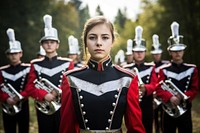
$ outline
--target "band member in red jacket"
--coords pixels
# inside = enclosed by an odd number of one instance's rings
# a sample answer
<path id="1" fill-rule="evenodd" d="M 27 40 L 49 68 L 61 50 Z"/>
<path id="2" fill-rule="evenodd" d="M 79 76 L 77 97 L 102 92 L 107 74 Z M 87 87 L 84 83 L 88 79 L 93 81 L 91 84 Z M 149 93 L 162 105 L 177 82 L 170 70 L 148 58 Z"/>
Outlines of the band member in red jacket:
<path id="1" fill-rule="evenodd" d="M 163 104 L 164 105 L 166 105 L 164 109 L 165 111 L 163 119 L 163 133 L 176 133 L 177 128 L 179 133 L 192 133 L 192 118 L 191 113 L 192 101 L 195 97 L 197 95 L 199 88 L 198 75 L 198 71 L 196 65 L 184 63 L 183 59 L 184 51 L 186 47 L 186 46 L 183 42 L 183 36 L 179 35 L 179 25 L 176 21 L 171 24 L 172 35 L 168 40 L 169 45 L 168 50 L 171 57 L 171 63 L 168 64 L 161 68 L 159 72 L 159 78 L 158 80 L 160 84 L 157 86 L 156 90 L 157 96 L 162 98 Z"/>
<path id="2" fill-rule="evenodd" d="M 145 60 L 146 50 L 145 41 L 146 40 L 142 39 L 142 33 L 143 29 L 141 26 L 137 26 L 135 29 L 135 38 L 133 42 L 134 46 L 133 47 L 133 51 L 134 63 L 129 64 L 124 66 L 123 67 L 132 71 L 135 71 L 135 68 L 137 68 L 138 74 L 141 80 L 139 80 L 139 90 L 141 94 L 141 100 L 140 105 L 142 112 L 142 121 L 144 126 L 147 133 L 152 133 L 153 113 L 153 92 L 155 91 L 155 87 L 157 82 L 157 76 L 156 76 L 154 63 L 146 63 Z"/>
<path id="3" fill-rule="evenodd" d="M 4 129 L 5 133 L 16 133 L 14 132 L 23 133 L 28 133 L 29 131 L 29 107 L 28 98 L 26 97 L 21 97 L 23 96 L 19 93 L 23 93 L 25 90 L 25 85 L 27 84 L 27 80 L 28 74 L 30 70 L 30 64 L 24 63 L 22 63 L 21 58 L 23 54 L 22 47 L 21 49 L 21 44 L 19 41 L 15 40 L 15 37 L 14 30 L 10 28 L 7 30 L 7 34 L 9 39 L 9 47 L 6 52 L 6 56 L 8 57 L 10 64 L 1 67 L 0 69 L 1 73 L 0 78 L 0 82 L 1 86 L 0 91 L 0 101 L 2 102 L 3 116 L 3 121 Z"/>
<path id="4" fill-rule="evenodd" d="M 46 53 L 45 58 L 35 59 L 31 61 L 31 66 L 30 73 L 28 79 L 28 83 L 26 87 L 26 93 L 22 94 L 25 95 L 31 96 L 37 101 L 35 105 L 37 110 L 37 116 L 39 131 L 39 133 L 55 133 L 59 132 L 60 116 L 60 108 L 61 104 L 59 99 L 60 99 L 62 94 L 61 93 L 60 87 L 62 79 L 62 74 L 66 71 L 70 69 L 73 69 L 73 63 L 71 59 L 60 57 L 58 56 L 57 51 L 60 42 L 58 38 L 58 34 L 56 29 L 52 27 L 52 17 L 49 15 L 45 15 L 43 18 L 45 23 L 44 34 L 40 41 L 41 45 L 44 49 Z"/>
<path id="5" fill-rule="evenodd" d="M 121 68 L 120 66 L 112 65 L 112 61 L 110 55 L 110 51 L 113 45 L 115 39 L 114 32 L 114 28 L 112 24 L 109 20 L 102 16 L 97 16 L 90 19 L 86 22 L 83 32 L 83 42 L 85 47 L 85 51 L 88 50 L 90 55 L 87 67 L 76 70 L 69 72 L 63 77 L 62 88 L 63 93 L 62 97 L 61 118 L 60 133 L 78 133 L 89 132 L 112 133 L 123 133 L 121 127 L 123 120 L 122 121 L 124 115 L 127 133 L 144 133 L 145 131 L 141 120 L 142 120 L 141 112 L 139 104 L 139 98 L 137 77 L 130 72 Z"/>

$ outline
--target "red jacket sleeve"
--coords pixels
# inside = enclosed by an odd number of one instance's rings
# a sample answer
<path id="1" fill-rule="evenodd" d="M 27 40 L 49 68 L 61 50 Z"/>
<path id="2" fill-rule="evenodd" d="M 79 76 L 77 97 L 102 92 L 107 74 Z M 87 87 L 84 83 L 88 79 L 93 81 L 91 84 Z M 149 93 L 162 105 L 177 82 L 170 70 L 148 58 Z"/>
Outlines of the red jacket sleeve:
<path id="1" fill-rule="evenodd" d="M 162 101 L 166 103 L 168 102 L 173 95 L 167 91 L 166 91 L 161 88 L 161 84 L 159 84 L 160 82 L 165 80 L 165 76 L 163 71 L 161 68 L 158 75 L 158 82 L 156 86 L 156 95 L 159 97 L 161 97 Z"/>
<path id="2" fill-rule="evenodd" d="M 42 90 L 40 89 L 35 87 L 35 85 L 34 80 L 36 79 L 36 75 L 35 70 L 33 64 L 31 64 L 30 73 L 29 71 L 28 79 L 27 83 L 25 87 L 25 90 L 22 92 L 21 93 L 22 96 L 26 97 L 30 96 L 37 100 L 42 101 L 44 97 L 48 92 L 44 91 L 46 90 Z"/>
<path id="3" fill-rule="evenodd" d="M 137 76 L 135 77 L 134 77 L 129 88 L 127 96 L 127 104 L 125 116 L 124 119 L 125 117 L 125 124 L 127 128 L 127 133 L 145 133 L 145 129 L 142 123 L 142 115 L 139 103 L 139 95 L 138 84 L 138 80 Z"/>
<path id="4" fill-rule="evenodd" d="M 184 93 L 191 98 L 188 99 L 192 102 L 192 101 L 198 93 L 199 89 L 199 82 L 198 71 L 197 67 L 195 67 L 193 75 L 192 75 L 190 88 Z"/>
<path id="5" fill-rule="evenodd" d="M 156 75 L 155 68 L 155 66 L 152 70 L 152 71 L 149 84 L 145 84 L 146 90 L 147 93 L 145 94 L 150 95 L 155 91 L 157 80 L 158 80 Z"/>
<path id="6" fill-rule="evenodd" d="M 61 108 L 61 119 L 60 124 L 59 133 L 79 133 L 80 131 L 78 122 L 76 116 L 73 104 L 72 98 L 72 94 L 69 83 L 68 82 L 66 75 L 64 75 L 62 81 L 61 89 L 62 89 Z"/>

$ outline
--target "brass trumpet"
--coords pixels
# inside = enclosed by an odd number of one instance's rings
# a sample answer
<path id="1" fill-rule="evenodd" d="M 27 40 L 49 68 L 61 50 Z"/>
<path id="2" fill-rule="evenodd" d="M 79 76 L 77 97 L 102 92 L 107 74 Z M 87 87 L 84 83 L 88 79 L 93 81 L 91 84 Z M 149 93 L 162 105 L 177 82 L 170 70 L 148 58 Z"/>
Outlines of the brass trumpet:
<path id="1" fill-rule="evenodd" d="M 174 107 L 169 101 L 169 103 L 165 103 L 161 104 L 164 106 L 162 106 L 165 112 L 169 115 L 175 118 L 179 117 L 180 116 L 186 112 L 187 110 L 187 102 L 189 98 L 189 97 L 184 94 L 173 82 L 170 81 L 172 80 L 165 80 L 165 82 L 163 81 L 160 82 L 161 86 L 162 89 L 167 91 L 171 93 L 171 94 L 175 96 L 175 95 L 179 94 L 183 97 L 183 101 L 178 105 Z"/>
<path id="2" fill-rule="evenodd" d="M 1 90 L 9 95 L 9 97 L 13 98 L 17 96 L 19 100 L 15 105 L 10 105 L 7 103 L 2 103 L 2 107 L 4 112 L 10 115 L 14 115 L 20 112 L 22 107 L 22 102 L 23 96 L 15 90 L 11 84 L 7 83 L 2 83 L 1 86 Z"/>
<path id="3" fill-rule="evenodd" d="M 140 89 L 141 86 L 144 86 L 144 84 L 139 74 L 139 72 L 137 68 L 135 66 L 133 69 L 137 76 L 138 76 L 138 80 L 139 92 L 139 102 L 143 101 L 142 100 L 143 95 L 142 97 L 142 91 Z"/>
<path id="4" fill-rule="evenodd" d="M 36 100 L 35 101 L 35 107 L 40 111 L 45 114 L 50 115 L 56 112 L 61 106 L 61 98 L 62 90 L 57 87 L 48 80 L 44 78 L 42 78 L 42 79 L 38 81 L 37 78 L 35 81 L 34 79 L 35 87 L 46 91 L 49 93 L 51 93 L 53 90 L 56 91 L 57 95 L 55 100 L 50 102 L 49 102 L 45 100 L 41 102 Z"/>

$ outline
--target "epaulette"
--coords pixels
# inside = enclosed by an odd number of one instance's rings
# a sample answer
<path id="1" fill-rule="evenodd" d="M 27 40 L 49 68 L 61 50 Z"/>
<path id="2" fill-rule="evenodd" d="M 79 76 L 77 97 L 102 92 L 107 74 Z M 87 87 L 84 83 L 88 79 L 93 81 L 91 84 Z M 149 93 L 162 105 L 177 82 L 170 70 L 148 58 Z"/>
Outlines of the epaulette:
<path id="1" fill-rule="evenodd" d="M 171 63 L 170 62 L 166 64 L 164 64 L 159 68 L 161 69 L 171 66 Z"/>
<path id="2" fill-rule="evenodd" d="M 196 65 L 194 64 L 182 63 L 186 66 L 196 67 Z"/>
<path id="3" fill-rule="evenodd" d="M 116 69 L 129 75 L 132 77 L 135 77 L 136 75 L 133 71 L 126 69 L 123 68 L 117 65 L 114 65 L 114 69 L 115 67 Z"/>
<path id="4" fill-rule="evenodd" d="M 30 67 L 30 64 L 28 63 L 23 63 L 20 65 Z"/>
<path id="5" fill-rule="evenodd" d="M 155 63 L 153 62 L 145 62 L 144 65 L 151 66 L 155 65 Z"/>
<path id="6" fill-rule="evenodd" d="M 31 63 L 40 62 L 40 61 L 44 60 L 44 57 L 40 58 L 38 58 L 31 60 L 30 64 Z"/>
<path id="7" fill-rule="evenodd" d="M 11 66 L 9 64 L 1 67 L 0 66 L 0 70 L 6 69 L 7 68 Z"/>
<path id="8" fill-rule="evenodd" d="M 131 67 L 135 65 L 135 63 L 129 63 L 131 64 L 127 64 L 122 66 L 123 68 L 127 68 Z"/>
<path id="9" fill-rule="evenodd" d="M 85 67 L 76 68 L 69 70 L 63 73 L 66 75 L 72 74 L 72 73 L 84 70 L 88 68 L 88 66 L 83 66 Z"/>
<path id="10" fill-rule="evenodd" d="M 65 57 L 57 57 L 58 60 L 70 61 L 68 62 L 73 61 L 72 59 Z"/>

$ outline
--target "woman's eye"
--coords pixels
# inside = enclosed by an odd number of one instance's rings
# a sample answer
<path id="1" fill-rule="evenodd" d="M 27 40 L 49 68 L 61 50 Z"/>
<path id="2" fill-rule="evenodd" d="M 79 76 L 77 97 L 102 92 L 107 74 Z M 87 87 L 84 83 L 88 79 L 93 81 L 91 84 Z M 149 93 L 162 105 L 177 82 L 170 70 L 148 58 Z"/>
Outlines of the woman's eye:
<path id="1" fill-rule="evenodd" d="M 91 36 L 88 38 L 91 40 L 95 40 L 95 37 Z"/>
<path id="2" fill-rule="evenodd" d="M 109 37 L 105 36 L 101 38 L 103 38 L 103 40 L 105 40 L 109 39 Z"/>

